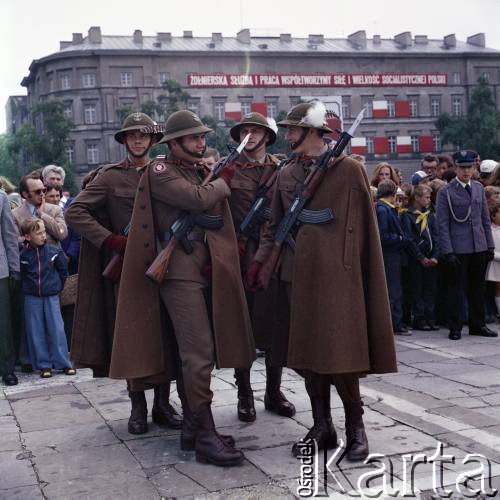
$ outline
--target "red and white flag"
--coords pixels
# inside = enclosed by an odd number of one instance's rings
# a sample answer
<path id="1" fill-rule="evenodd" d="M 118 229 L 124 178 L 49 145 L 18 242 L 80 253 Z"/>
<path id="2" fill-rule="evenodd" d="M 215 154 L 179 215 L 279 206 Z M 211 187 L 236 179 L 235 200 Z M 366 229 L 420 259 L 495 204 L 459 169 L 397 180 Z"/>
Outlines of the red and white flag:
<path id="1" fill-rule="evenodd" d="M 226 102 L 225 105 L 225 118 L 228 119 L 236 121 L 240 121 L 242 113 L 241 104 L 240 102 Z"/>
<path id="2" fill-rule="evenodd" d="M 397 136 L 397 140 L 396 145 L 397 149 L 397 153 L 411 153 L 412 151 L 411 137 L 409 136 Z"/>
<path id="3" fill-rule="evenodd" d="M 367 148 L 366 137 L 353 137 L 351 140 L 351 152 L 354 154 L 359 154 L 363 155 L 367 153 Z"/>
<path id="4" fill-rule="evenodd" d="M 387 100 L 374 100 L 373 103 L 373 117 L 376 118 L 383 118 L 388 117 L 388 104 Z"/>

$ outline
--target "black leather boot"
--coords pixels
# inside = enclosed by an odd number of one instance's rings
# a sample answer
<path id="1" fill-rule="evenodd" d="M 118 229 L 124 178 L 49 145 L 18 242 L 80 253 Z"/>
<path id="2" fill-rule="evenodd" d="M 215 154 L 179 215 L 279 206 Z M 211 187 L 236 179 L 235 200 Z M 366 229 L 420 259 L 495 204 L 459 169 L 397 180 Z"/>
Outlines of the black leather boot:
<path id="1" fill-rule="evenodd" d="M 351 446 L 346 456 L 346 459 L 350 461 L 364 461 L 367 457 L 369 453 L 369 446 L 362 419 L 358 420 L 360 421 L 348 423 L 346 420 L 346 446 Z"/>
<path id="2" fill-rule="evenodd" d="M 180 376 L 177 380 L 177 390 L 182 407 L 183 413 L 183 420 L 180 438 L 180 446 L 183 451 L 191 451 L 195 449 L 195 443 L 198 425 L 197 426 L 196 417 L 190 409 L 188 404 L 182 379 Z M 231 435 L 220 435 L 223 440 L 225 441 L 228 446 L 234 447 L 235 441 Z"/>
<path id="3" fill-rule="evenodd" d="M 235 369 L 234 375 L 236 380 L 236 384 L 238 388 L 238 398 L 237 411 L 239 420 L 246 422 L 252 422 L 256 420 L 256 413 L 254 405 L 253 391 L 250 382 L 250 369 Z"/>
<path id="4" fill-rule="evenodd" d="M 334 449 L 337 445 L 337 435 L 331 418 L 330 397 L 330 381 L 328 376 L 314 374 L 314 375 L 306 375 L 306 389 L 310 398 L 314 424 L 302 441 L 314 439 L 318 450 L 325 449 Z M 300 442 L 293 444 L 292 450 L 292 454 L 297 457 L 300 453 Z"/>
<path id="5" fill-rule="evenodd" d="M 195 445 L 196 461 L 203 463 L 210 463 L 219 466 L 235 466 L 240 464 L 245 458 L 242 451 L 228 445 L 216 431 L 211 410 L 211 406 L 207 403 L 199 407 L 195 415 L 198 426 Z"/>
<path id="6" fill-rule="evenodd" d="M 288 401 L 280 390 L 282 374 L 282 367 L 274 367 L 270 365 L 266 355 L 266 390 L 264 399 L 265 409 L 284 417 L 293 417 L 296 412 L 295 406 L 292 403 Z"/>
<path id="7" fill-rule="evenodd" d="M 129 391 L 129 396 L 132 404 L 131 413 L 128 423 L 128 432 L 132 434 L 143 434 L 148 431 L 147 416 L 147 405 L 144 391 Z"/>
<path id="8" fill-rule="evenodd" d="M 165 384 L 158 384 L 154 386 L 154 399 L 152 411 L 152 418 L 153 422 L 161 426 L 165 426 L 174 429 L 180 429 L 182 426 L 182 418 L 176 411 L 169 402 L 170 390 L 170 383 Z"/>

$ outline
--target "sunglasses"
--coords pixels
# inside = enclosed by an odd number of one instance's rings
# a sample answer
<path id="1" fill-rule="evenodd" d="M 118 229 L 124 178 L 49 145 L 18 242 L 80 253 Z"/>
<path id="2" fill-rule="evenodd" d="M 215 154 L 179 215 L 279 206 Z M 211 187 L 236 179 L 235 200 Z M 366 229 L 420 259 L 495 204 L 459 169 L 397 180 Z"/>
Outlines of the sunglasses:
<path id="1" fill-rule="evenodd" d="M 47 189 L 46 188 L 42 188 L 40 189 L 35 190 L 31 191 L 28 192 L 32 193 L 35 193 L 37 195 L 45 194 L 47 191 Z"/>

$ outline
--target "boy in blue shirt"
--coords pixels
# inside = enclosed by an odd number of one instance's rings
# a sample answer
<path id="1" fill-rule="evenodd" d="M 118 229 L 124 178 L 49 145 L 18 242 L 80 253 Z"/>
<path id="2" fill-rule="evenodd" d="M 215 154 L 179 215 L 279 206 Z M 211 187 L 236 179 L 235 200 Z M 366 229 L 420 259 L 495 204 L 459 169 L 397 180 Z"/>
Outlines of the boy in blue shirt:
<path id="1" fill-rule="evenodd" d="M 69 358 L 68 349 L 60 307 L 59 294 L 63 288 L 68 273 L 66 257 L 61 249 L 50 245 L 46 243 L 47 238 L 44 223 L 40 218 L 30 217 L 21 224 L 21 233 L 25 238 L 26 246 L 20 253 L 22 287 L 24 299 L 25 326 L 29 353 L 34 369 L 40 370 L 42 379 L 52 377 L 52 369 L 61 370 L 68 375 L 73 375 L 77 372 L 72 366 Z"/>

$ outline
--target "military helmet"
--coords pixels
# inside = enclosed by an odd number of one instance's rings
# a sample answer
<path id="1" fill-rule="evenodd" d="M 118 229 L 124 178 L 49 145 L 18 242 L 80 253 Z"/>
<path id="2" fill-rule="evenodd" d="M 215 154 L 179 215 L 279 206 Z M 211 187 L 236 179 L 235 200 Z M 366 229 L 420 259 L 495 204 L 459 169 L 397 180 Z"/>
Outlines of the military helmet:
<path id="1" fill-rule="evenodd" d="M 296 126 L 307 128 L 313 128 L 328 133 L 332 133 L 334 131 L 327 126 L 326 118 L 326 114 L 324 115 L 324 119 L 321 119 L 322 123 L 314 123 L 314 120 L 309 120 L 309 116 L 308 114 L 316 104 L 314 102 L 300 103 L 294 106 L 288 113 L 285 119 L 276 124 L 281 127 Z"/>
<path id="2" fill-rule="evenodd" d="M 157 123 L 144 113 L 139 112 L 135 112 L 128 115 L 125 119 L 120 130 L 114 136 L 116 141 L 122 144 L 124 143 L 124 137 L 126 132 L 131 131 L 140 131 L 152 134 L 159 141 L 164 135 L 160 132 L 154 131 Z"/>
<path id="3" fill-rule="evenodd" d="M 160 143 L 165 143 L 173 139 L 179 138 L 184 136 L 212 132 L 212 129 L 204 125 L 199 117 L 191 111 L 187 110 L 180 110 L 171 114 L 165 124 L 165 128 L 164 135 Z"/>
<path id="4" fill-rule="evenodd" d="M 236 142 L 240 142 L 240 129 L 245 125 L 255 125 L 263 127 L 269 132 L 269 138 L 266 145 L 272 145 L 276 140 L 276 129 L 274 125 L 274 129 L 272 125 L 274 121 L 270 123 L 267 118 L 260 113 L 256 112 L 252 112 L 245 115 L 241 121 L 233 126 L 230 130 L 230 135 Z"/>

